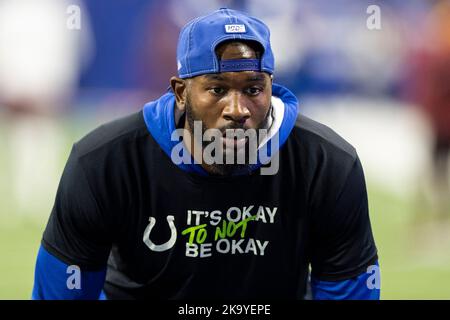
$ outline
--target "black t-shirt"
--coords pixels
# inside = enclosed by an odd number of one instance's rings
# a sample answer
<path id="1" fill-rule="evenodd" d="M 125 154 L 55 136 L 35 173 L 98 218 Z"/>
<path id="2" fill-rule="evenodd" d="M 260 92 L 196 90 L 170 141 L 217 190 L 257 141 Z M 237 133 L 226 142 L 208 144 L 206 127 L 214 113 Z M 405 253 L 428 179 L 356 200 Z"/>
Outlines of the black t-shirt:
<path id="1" fill-rule="evenodd" d="M 279 169 L 276 175 L 260 175 L 258 169 L 249 175 L 227 177 L 205 176 L 185 171 L 176 166 L 160 147 L 149 132 L 141 111 L 99 127 L 74 145 L 63 173 L 52 212 L 42 240 L 44 248 L 66 263 L 79 265 L 84 270 L 97 270 L 107 266 L 107 274 L 104 290 L 109 299 L 253 298 L 288 298 L 301 299 L 305 296 L 309 267 L 314 278 L 335 281 L 348 279 L 361 274 L 377 259 L 377 252 L 371 230 L 365 182 L 362 168 L 354 148 L 330 129 L 304 116 L 299 116 L 297 123 L 279 152 Z"/>

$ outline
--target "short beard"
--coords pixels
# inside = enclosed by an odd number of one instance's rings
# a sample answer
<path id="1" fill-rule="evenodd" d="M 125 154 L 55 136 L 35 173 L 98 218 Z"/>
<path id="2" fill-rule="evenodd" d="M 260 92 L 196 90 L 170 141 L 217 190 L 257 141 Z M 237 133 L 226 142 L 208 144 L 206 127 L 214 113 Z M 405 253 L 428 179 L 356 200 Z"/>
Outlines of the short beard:
<path id="1" fill-rule="evenodd" d="M 249 150 L 250 150 L 248 142 L 245 147 L 245 159 L 244 164 L 238 164 L 236 160 L 237 154 L 237 149 L 234 150 L 234 156 L 235 158 L 233 164 L 225 164 L 225 158 L 222 164 L 215 163 L 213 164 L 204 164 L 210 174 L 224 176 L 247 174 L 251 174 L 251 168 Z M 188 95 L 185 103 L 186 113 L 186 119 L 189 125 L 189 131 L 192 137 L 194 137 L 194 121 L 201 121 L 202 125 L 202 138 L 208 129 L 209 129 L 193 109 L 189 95 Z M 264 119 L 256 129 L 257 135 L 257 141 L 259 141 L 259 130 L 264 129 L 268 130 L 269 120 L 272 115 L 272 110 L 273 106 L 271 105 Z M 223 133 L 225 133 L 227 129 L 244 129 L 245 126 L 235 123 L 222 128 L 217 128 Z M 203 156 L 203 151 L 206 146 L 214 141 L 208 142 L 203 140 L 201 141 L 195 141 L 201 145 Z"/>

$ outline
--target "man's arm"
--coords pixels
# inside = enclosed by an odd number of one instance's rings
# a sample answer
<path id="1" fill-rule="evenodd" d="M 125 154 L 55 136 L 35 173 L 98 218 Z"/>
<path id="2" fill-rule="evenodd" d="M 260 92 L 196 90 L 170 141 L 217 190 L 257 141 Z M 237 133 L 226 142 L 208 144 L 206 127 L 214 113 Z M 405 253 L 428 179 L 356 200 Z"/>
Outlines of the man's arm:
<path id="1" fill-rule="evenodd" d="M 369 267 L 367 272 L 365 272 L 358 276 L 347 280 L 335 281 L 336 282 L 319 280 L 313 277 L 312 277 L 311 282 L 312 296 L 314 300 L 380 300 L 380 284 L 379 265 L 377 261 L 375 264 Z"/>
<path id="2" fill-rule="evenodd" d="M 86 300 L 105 299 L 104 293 L 102 295 L 102 290 L 106 274 L 106 267 L 98 271 L 85 271 L 74 265 L 68 265 L 52 255 L 41 246 L 38 253 L 35 271 L 34 285 L 32 295 L 32 300 L 58 300 L 62 299 L 75 300 Z"/>
<path id="3" fill-rule="evenodd" d="M 373 237 L 369 218 L 367 194 L 364 175 L 360 161 L 357 157 L 347 173 L 332 202 L 333 206 L 324 206 L 324 211 L 315 222 L 314 246 L 311 264 L 312 268 L 311 285 L 314 299 L 380 299 L 380 281 L 377 251 Z"/>
<path id="4" fill-rule="evenodd" d="M 32 299 L 98 299 L 105 280 L 107 259 L 111 248 L 110 224 L 100 208 L 99 202 L 92 191 L 75 144 L 66 165 L 58 189 L 53 208 L 43 236 L 37 257 L 35 272 L 34 286 L 32 295 Z"/>

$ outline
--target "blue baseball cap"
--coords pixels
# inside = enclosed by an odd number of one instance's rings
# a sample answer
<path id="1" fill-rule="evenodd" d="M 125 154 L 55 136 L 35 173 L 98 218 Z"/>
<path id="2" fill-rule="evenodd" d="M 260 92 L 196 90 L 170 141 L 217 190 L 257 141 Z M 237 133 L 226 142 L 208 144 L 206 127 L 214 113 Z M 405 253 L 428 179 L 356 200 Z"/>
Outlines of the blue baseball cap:
<path id="1" fill-rule="evenodd" d="M 237 71 L 262 71 L 273 75 L 274 67 L 274 58 L 270 43 L 270 29 L 260 20 L 250 16 L 242 12 L 226 8 L 222 8 L 208 15 L 197 18 L 187 23 L 181 30 L 178 42 L 177 51 L 177 58 L 178 74 L 180 78 L 188 78 L 204 74 Z M 216 47 L 225 40 L 252 40 L 258 42 L 263 47 L 264 51 L 262 55 L 259 59 L 248 59 L 218 60 L 215 51 Z"/>

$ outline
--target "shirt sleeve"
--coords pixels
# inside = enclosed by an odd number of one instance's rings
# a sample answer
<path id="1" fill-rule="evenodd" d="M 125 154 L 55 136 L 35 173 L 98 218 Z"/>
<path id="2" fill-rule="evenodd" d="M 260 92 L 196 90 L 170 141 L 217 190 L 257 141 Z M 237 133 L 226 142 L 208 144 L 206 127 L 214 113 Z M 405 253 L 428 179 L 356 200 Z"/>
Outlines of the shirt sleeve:
<path id="1" fill-rule="evenodd" d="M 104 284 L 106 273 L 106 268 L 96 271 L 86 271 L 76 266 L 67 264 L 52 255 L 41 246 L 38 252 L 35 270 L 34 284 L 32 294 L 32 300 L 106 300 L 106 296 L 102 290 Z"/>
<path id="2" fill-rule="evenodd" d="M 338 281 L 325 281 L 316 279 L 312 276 L 311 280 L 312 298 L 315 300 L 380 300 L 380 274 L 378 262 L 373 265 L 368 267 L 366 271 L 361 274 L 350 279 Z"/>
<path id="3" fill-rule="evenodd" d="M 76 265 L 86 270 L 96 271 L 105 267 L 111 247 L 111 227 L 102 204 L 98 202 L 83 168 L 81 159 L 77 152 L 77 148 L 75 144 L 69 157 L 59 184 L 53 208 L 43 235 L 42 245 L 45 250 L 66 264 Z"/>
<path id="4" fill-rule="evenodd" d="M 333 182 L 337 191 L 333 195 L 322 207 L 313 224 L 313 246 L 311 260 L 312 277 L 317 280 L 326 281 L 339 281 L 351 279 L 365 273 L 368 266 L 372 265 L 378 260 L 377 251 L 373 237 L 369 215 L 367 194 L 363 170 L 358 156 L 342 175 L 342 179 Z"/>

